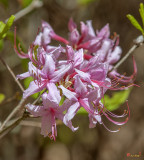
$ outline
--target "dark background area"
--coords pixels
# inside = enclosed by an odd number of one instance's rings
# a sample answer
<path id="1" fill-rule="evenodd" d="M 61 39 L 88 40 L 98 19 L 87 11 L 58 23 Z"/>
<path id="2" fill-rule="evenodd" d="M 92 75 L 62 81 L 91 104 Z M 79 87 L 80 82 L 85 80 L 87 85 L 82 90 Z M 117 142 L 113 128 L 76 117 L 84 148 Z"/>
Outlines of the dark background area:
<path id="1" fill-rule="evenodd" d="M 76 116 L 74 121 L 75 125 L 79 125 L 79 130 L 74 133 L 68 128 L 63 125 L 58 125 L 58 136 L 56 142 L 54 142 L 40 135 L 40 127 L 35 127 L 19 126 L 10 133 L 7 136 L 0 140 L 0 160 L 127 160 L 127 153 L 138 154 L 141 152 L 144 158 L 144 82 L 144 47 L 142 46 L 135 51 L 134 56 L 137 63 L 138 72 L 135 84 L 141 85 L 138 87 L 134 87 L 129 98 L 129 104 L 131 112 L 131 117 L 127 124 L 123 126 L 118 133 L 113 133 L 109 132 L 102 126 L 98 124 L 96 128 L 92 129 L 88 128 L 88 116 Z M 126 16 L 129 13 L 133 15 L 140 21 L 140 17 L 138 11 L 140 2 L 144 2 L 141 0 L 96 0 L 86 5 L 81 5 L 77 3 L 77 0 L 44 0 L 44 6 L 33 11 L 13 24 L 17 27 L 17 34 L 27 48 L 34 39 L 41 24 L 41 19 L 49 22 L 54 29 L 56 33 L 67 38 L 68 29 L 67 25 L 70 17 L 72 17 L 79 27 L 79 21 L 92 20 L 94 29 L 100 30 L 105 24 L 110 23 L 111 35 L 116 31 L 120 36 L 120 45 L 123 50 L 123 57 L 133 44 L 133 40 L 140 34 L 130 23 Z M 0 62 L 0 93 L 4 93 L 7 99 L 14 96 L 16 92 L 21 92 L 9 73 Z M 21 59 L 14 53 L 13 44 L 6 39 L 4 45 L 4 47 L 0 54 L 3 57 L 13 70 L 15 74 L 25 72 L 21 64 Z M 6 19 L 12 14 L 14 14 L 22 9 L 21 0 L 9 0 L 9 5 L 7 9 L 0 4 L 0 20 L 4 21 Z M 0 105 L 0 121 L 4 120 L 9 113 L 16 105 L 19 102 L 15 100 L 5 105 Z M 130 56 L 127 61 L 118 69 L 121 74 L 125 72 L 129 76 L 133 71 L 132 59 Z M 122 113 L 126 105 L 125 103 L 116 113 Z M 118 126 L 107 124 L 114 129 Z"/>

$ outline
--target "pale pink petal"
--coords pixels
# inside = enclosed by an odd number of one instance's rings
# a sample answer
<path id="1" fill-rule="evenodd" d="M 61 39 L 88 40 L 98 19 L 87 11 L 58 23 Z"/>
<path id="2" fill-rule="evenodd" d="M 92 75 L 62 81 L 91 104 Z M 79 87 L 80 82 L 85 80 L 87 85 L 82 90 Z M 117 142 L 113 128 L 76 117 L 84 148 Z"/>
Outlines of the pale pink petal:
<path id="1" fill-rule="evenodd" d="M 97 123 L 96 119 L 95 121 L 92 115 L 90 113 L 89 116 L 89 128 L 95 128 Z"/>
<path id="2" fill-rule="evenodd" d="M 39 75 L 41 75 L 41 71 L 37 68 L 34 66 L 32 62 L 29 62 L 28 67 L 30 75 L 34 78 L 34 79 L 39 80 Z"/>
<path id="3" fill-rule="evenodd" d="M 72 103 L 69 99 L 66 99 L 61 106 L 58 106 L 60 107 L 56 110 L 61 113 L 62 113 L 70 107 Z"/>
<path id="4" fill-rule="evenodd" d="M 45 58 L 45 64 L 42 70 L 42 72 L 47 76 L 45 77 L 49 77 L 52 73 L 53 75 L 53 73 L 55 70 L 55 63 L 51 55 L 46 55 Z"/>
<path id="5" fill-rule="evenodd" d="M 66 54 L 67 53 L 68 60 L 73 60 L 74 54 L 75 54 L 73 48 L 70 46 L 66 46 L 66 52 L 67 50 Z"/>
<path id="6" fill-rule="evenodd" d="M 44 137 L 49 136 L 49 135 L 52 131 L 52 119 L 51 114 L 49 114 L 42 117 L 41 131 L 41 133 Z"/>
<path id="7" fill-rule="evenodd" d="M 49 99 L 57 104 L 59 104 L 61 99 L 60 93 L 58 89 L 54 83 L 48 83 L 47 86 L 49 93 L 48 91 L 48 95 Z"/>
<path id="8" fill-rule="evenodd" d="M 64 124 L 67 125 L 69 121 L 71 121 L 76 114 L 79 109 L 80 109 L 80 105 L 79 102 L 77 102 L 75 103 L 69 107 L 69 108 L 63 119 Z"/>
<path id="9" fill-rule="evenodd" d="M 88 33 L 88 26 L 86 25 L 82 22 L 80 22 L 80 25 L 81 29 L 80 27 L 81 31 L 81 39 L 83 40 Z"/>
<path id="10" fill-rule="evenodd" d="M 17 79 L 24 79 L 31 76 L 29 72 L 25 72 L 25 73 L 17 75 L 17 77 L 16 75 Z"/>
<path id="11" fill-rule="evenodd" d="M 78 42 L 80 37 L 79 33 L 77 29 L 74 29 L 69 35 L 69 39 L 73 46 L 74 45 L 78 43 L 76 42 Z"/>
<path id="12" fill-rule="evenodd" d="M 34 40 L 34 45 L 36 45 L 41 46 L 42 44 L 42 33 L 39 33 L 36 37 L 35 42 Z"/>
<path id="13" fill-rule="evenodd" d="M 48 94 L 46 92 L 42 94 L 42 101 L 45 108 L 46 110 L 47 108 L 50 112 L 51 108 L 56 109 L 58 108 L 58 104 L 56 102 L 52 101 Z"/>
<path id="14" fill-rule="evenodd" d="M 88 73 L 86 73 L 77 69 L 75 69 L 75 70 L 82 79 L 86 81 L 91 83 L 90 76 L 90 74 Z"/>
<path id="15" fill-rule="evenodd" d="M 32 81 L 29 86 L 24 92 L 23 94 L 23 98 L 26 98 L 33 94 L 41 91 L 45 88 L 46 88 L 46 84 L 40 84 L 42 85 L 38 84 L 40 85 L 36 84 L 37 83 L 39 82 L 35 81 L 36 82 Z"/>
<path id="16" fill-rule="evenodd" d="M 26 108 L 32 115 L 36 117 L 41 116 L 43 115 L 44 111 L 44 107 L 42 106 L 38 106 L 30 104 L 28 104 L 27 103 Z"/>
<path id="17" fill-rule="evenodd" d="M 107 61 L 107 55 L 108 55 L 111 48 L 111 41 L 109 40 L 104 40 L 102 45 L 101 49 L 97 51 L 97 53 L 99 56 L 100 61 L 102 62 Z"/>
<path id="18" fill-rule="evenodd" d="M 68 28 L 71 33 L 75 28 L 77 28 L 76 22 L 75 24 L 73 20 L 71 17 L 68 24 Z"/>
<path id="19" fill-rule="evenodd" d="M 86 96 L 87 92 L 87 88 L 86 87 L 80 79 L 78 75 L 76 77 L 75 75 L 75 80 L 74 87 L 77 94 L 81 97 L 82 97 Z"/>
<path id="20" fill-rule="evenodd" d="M 83 98 L 85 99 L 79 99 L 79 102 L 80 104 L 88 113 L 93 115 L 94 113 L 94 112 L 90 107 L 88 100 L 88 98 Z"/>
<path id="21" fill-rule="evenodd" d="M 110 35 L 110 33 L 109 24 L 105 25 L 99 32 L 97 30 L 97 36 L 100 37 L 108 38 Z"/>
<path id="22" fill-rule="evenodd" d="M 88 33 L 89 37 L 92 38 L 96 36 L 95 33 L 95 32 L 92 26 L 92 21 L 90 19 L 88 22 L 87 20 Z"/>
<path id="23" fill-rule="evenodd" d="M 83 60 L 84 60 L 83 56 L 84 52 L 83 54 L 83 49 L 82 49 L 78 50 L 78 51 L 74 53 L 74 66 L 76 67 L 81 64 L 82 64 Z"/>
<path id="24" fill-rule="evenodd" d="M 50 82 L 53 83 L 60 81 L 63 77 L 71 68 L 71 64 L 67 64 L 69 65 L 66 65 L 53 73 L 50 77 L 51 78 Z"/>
<path id="25" fill-rule="evenodd" d="M 94 100 L 98 99 L 100 100 L 102 97 L 101 91 L 99 86 L 97 84 L 97 88 L 94 90 L 88 93 L 90 94 L 87 95 L 89 102 L 96 101 Z"/>
<path id="26" fill-rule="evenodd" d="M 61 88 L 63 93 L 69 100 L 73 101 L 77 101 L 76 94 L 75 92 L 72 92 L 61 85 L 58 87 Z"/>
<path id="27" fill-rule="evenodd" d="M 120 58 L 122 53 L 122 49 L 118 46 L 116 46 L 113 52 L 110 53 L 108 57 L 108 61 L 106 61 L 110 64 L 113 64 L 117 62 Z"/>

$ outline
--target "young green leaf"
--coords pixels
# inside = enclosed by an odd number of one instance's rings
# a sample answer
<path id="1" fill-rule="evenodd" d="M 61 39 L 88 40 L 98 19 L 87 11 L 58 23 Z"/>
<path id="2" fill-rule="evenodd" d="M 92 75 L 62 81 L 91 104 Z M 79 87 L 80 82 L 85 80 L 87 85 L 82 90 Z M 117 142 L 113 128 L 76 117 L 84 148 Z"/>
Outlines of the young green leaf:
<path id="1" fill-rule="evenodd" d="M 140 31 L 141 31 L 143 35 L 144 33 L 144 32 L 142 28 L 138 22 L 132 15 L 128 14 L 127 17 L 135 28 L 136 28 Z"/>
<path id="2" fill-rule="evenodd" d="M 129 90 L 120 91 L 113 94 L 111 98 L 107 95 L 104 96 L 105 107 L 110 111 L 116 110 L 117 109 L 127 100 L 129 95 L 131 91 L 131 89 L 127 89 Z"/>
<path id="3" fill-rule="evenodd" d="M 6 35 L 12 25 L 14 21 L 15 17 L 13 14 L 8 20 L 6 24 L 5 25 L 2 21 L 0 24 L 0 39 L 5 38 Z"/>
<path id="4" fill-rule="evenodd" d="M 0 23 L 0 35 L 1 33 L 4 29 L 5 25 L 5 22 L 4 24 L 1 20 Z"/>
<path id="5" fill-rule="evenodd" d="M 144 28 L 144 7 L 143 3 L 140 3 L 140 9 L 139 10 L 142 21 L 143 25 Z"/>

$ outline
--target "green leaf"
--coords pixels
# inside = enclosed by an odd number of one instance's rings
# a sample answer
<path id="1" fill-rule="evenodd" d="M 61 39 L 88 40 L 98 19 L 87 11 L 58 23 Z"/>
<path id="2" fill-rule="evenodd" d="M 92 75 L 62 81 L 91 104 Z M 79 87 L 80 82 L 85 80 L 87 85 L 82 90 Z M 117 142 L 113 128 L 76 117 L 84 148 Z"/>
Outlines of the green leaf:
<path id="1" fill-rule="evenodd" d="M 12 25 L 14 21 L 15 17 L 13 14 L 8 20 L 6 24 L 5 24 L 2 22 L 1 21 L 0 28 L 0 39 L 5 38 L 6 35 Z"/>
<path id="2" fill-rule="evenodd" d="M 5 95 L 1 93 L 0 94 L 0 103 L 2 103 L 5 98 Z"/>
<path id="3" fill-rule="evenodd" d="M 140 3 L 140 9 L 139 10 L 142 21 L 143 25 L 144 28 L 144 7 L 143 3 Z"/>
<path id="4" fill-rule="evenodd" d="M 6 24 L 1 21 L 0 22 L 0 33 L 3 31 Z"/>
<path id="5" fill-rule="evenodd" d="M 128 14 L 127 17 L 135 28 L 136 28 L 140 31 L 141 31 L 143 35 L 144 33 L 144 32 L 142 28 L 138 22 L 132 15 Z"/>
<path id="6" fill-rule="evenodd" d="M 110 97 L 107 95 L 104 96 L 105 106 L 109 111 L 112 111 L 117 109 L 127 100 L 129 95 L 131 91 L 131 89 L 126 90 L 117 92 L 116 92 L 111 96 L 113 97 Z"/>

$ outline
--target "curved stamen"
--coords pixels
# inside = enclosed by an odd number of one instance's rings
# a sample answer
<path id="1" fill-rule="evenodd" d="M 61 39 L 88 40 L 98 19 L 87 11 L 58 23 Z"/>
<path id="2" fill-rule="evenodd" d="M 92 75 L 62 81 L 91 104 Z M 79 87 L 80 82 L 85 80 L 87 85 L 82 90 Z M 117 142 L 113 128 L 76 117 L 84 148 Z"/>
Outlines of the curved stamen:
<path id="1" fill-rule="evenodd" d="M 120 131 L 120 127 L 118 130 L 111 130 L 107 127 L 106 126 L 103 122 L 102 124 L 106 130 L 108 130 L 110 132 L 119 132 Z"/>
<path id="2" fill-rule="evenodd" d="M 25 54 L 25 53 L 21 51 L 21 48 L 19 53 L 19 50 L 18 52 L 16 41 L 16 28 L 15 26 L 14 33 L 14 49 L 18 56 L 23 59 L 29 58 L 28 54 Z"/>

